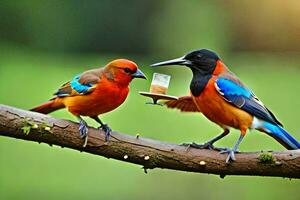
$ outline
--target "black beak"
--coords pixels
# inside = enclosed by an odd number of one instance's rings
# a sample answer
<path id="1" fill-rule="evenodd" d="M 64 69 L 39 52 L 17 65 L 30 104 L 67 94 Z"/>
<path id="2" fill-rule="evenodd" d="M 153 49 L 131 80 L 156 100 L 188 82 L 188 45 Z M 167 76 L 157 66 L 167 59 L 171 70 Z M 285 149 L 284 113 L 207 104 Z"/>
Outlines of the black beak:
<path id="1" fill-rule="evenodd" d="M 136 72 L 132 74 L 132 78 L 138 78 L 147 79 L 143 72 L 140 70 L 138 68 Z"/>
<path id="2" fill-rule="evenodd" d="M 191 61 L 187 60 L 183 57 L 179 57 L 181 58 L 178 58 L 170 60 L 157 63 L 149 65 L 152 67 L 162 66 L 173 65 L 191 65 Z"/>

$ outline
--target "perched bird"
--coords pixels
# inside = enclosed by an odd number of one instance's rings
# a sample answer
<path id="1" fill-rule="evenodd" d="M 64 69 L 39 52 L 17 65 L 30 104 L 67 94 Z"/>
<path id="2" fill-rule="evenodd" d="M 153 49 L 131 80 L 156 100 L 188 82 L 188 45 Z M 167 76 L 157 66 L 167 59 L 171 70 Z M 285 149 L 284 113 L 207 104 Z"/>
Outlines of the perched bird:
<path id="1" fill-rule="evenodd" d="M 83 120 L 81 116 L 86 116 L 90 117 L 100 124 L 100 128 L 105 132 L 105 140 L 108 141 L 111 130 L 109 126 L 101 121 L 98 117 L 98 115 L 112 111 L 123 103 L 127 97 L 129 90 L 129 84 L 133 78 L 140 78 L 147 79 L 143 73 L 134 62 L 126 59 L 118 59 L 112 61 L 102 68 L 92 69 L 74 77 L 72 80 L 62 85 L 54 95 L 54 97 L 45 103 L 30 110 L 46 114 L 62 108 L 67 108 L 72 114 L 78 118 L 80 124 L 79 131 L 81 137 L 85 139 L 84 146 L 86 146 L 88 133 L 87 123 Z"/>
<path id="2" fill-rule="evenodd" d="M 220 139 L 229 134 L 230 127 L 240 130 L 240 137 L 232 149 L 227 148 L 221 152 L 229 153 L 226 161 L 235 160 L 235 154 L 248 129 L 256 129 L 266 133 L 275 139 L 288 149 L 300 149 L 300 144 L 288 132 L 284 130 L 282 125 L 276 118 L 272 112 L 255 96 L 253 92 L 244 85 L 237 76 L 230 71 L 215 52 L 205 49 L 193 51 L 182 57 L 175 59 L 157 63 L 151 65 L 152 67 L 170 65 L 182 65 L 191 69 L 193 76 L 190 86 L 190 96 L 186 96 L 182 97 L 177 100 L 173 100 L 166 102 L 167 106 L 171 108 L 177 108 L 184 112 L 200 112 L 210 120 L 220 126 L 225 131 L 221 134 L 202 145 L 193 143 L 191 146 L 201 148 L 205 148 L 214 149 L 213 144 Z"/>

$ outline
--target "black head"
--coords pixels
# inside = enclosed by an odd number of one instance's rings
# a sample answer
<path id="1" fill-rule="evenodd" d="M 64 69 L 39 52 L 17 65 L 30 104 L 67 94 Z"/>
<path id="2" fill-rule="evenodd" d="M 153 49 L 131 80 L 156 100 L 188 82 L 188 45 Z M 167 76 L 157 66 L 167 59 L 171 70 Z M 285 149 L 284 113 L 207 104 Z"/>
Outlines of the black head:
<path id="1" fill-rule="evenodd" d="M 184 65 L 190 68 L 194 71 L 194 70 L 204 74 L 213 72 L 216 66 L 218 60 L 220 60 L 219 56 L 214 52 L 210 50 L 206 49 L 202 49 L 200 50 L 196 50 L 189 53 L 182 57 L 175 59 L 157 63 L 150 65 L 153 67 L 159 66 L 174 65 Z"/>

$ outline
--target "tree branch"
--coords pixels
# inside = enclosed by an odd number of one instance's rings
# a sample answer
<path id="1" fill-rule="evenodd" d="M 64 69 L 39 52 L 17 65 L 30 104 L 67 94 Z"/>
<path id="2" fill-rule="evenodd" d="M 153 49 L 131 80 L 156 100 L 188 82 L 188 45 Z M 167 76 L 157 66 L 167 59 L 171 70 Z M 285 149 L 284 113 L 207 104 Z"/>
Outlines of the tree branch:
<path id="1" fill-rule="evenodd" d="M 265 152 L 240 153 L 236 154 L 236 161 L 229 164 L 224 163 L 227 155 L 221 155 L 218 151 L 208 150 L 201 150 L 139 137 L 136 137 L 115 132 L 112 133 L 109 143 L 104 143 L 104 132 L 93 128 L 89 128 L 89 136 L 87 146 L 83 147 L 84 140 L 79 137 L 78 129 L 79 125 L 73 122 L 65 120 L 53 118 L 49 116 L 19 109 L 3 105 L 0 105 L 0 135 L 21 139 L 46 143 L 52 145 L 52 144 L 107 157 L 144 166 L 144 169 L 162 168 L 185 171 L 194 172 L 218 174 L 222 177 L 226 175 L 249 175 L 300 178 L 300 150 L 267 153 Z"/>

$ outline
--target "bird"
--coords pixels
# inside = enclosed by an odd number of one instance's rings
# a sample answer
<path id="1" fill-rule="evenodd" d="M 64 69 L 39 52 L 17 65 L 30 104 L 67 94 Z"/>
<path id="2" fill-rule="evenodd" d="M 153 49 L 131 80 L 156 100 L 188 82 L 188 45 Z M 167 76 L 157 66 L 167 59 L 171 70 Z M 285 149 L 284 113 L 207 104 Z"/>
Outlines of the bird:
<path id="1" fill-rule="evenodd" d="M 177 100 L 172 100 L 165 103 L 169 108 L 176 108 L 184 112 L 198 112 L 202 114 L 211 121 L 218 125 L 223 129 L 222 133 L 203 144 L 192 143 L 190 146 L 197 148 L 201 148 L 216 149 L 221 151 L 221 153 L 227 153 L 226 163 L 236 160 L 235 155 L 241 142 L 249 129 L 256 129 L 267 134 L 275 139 L 286 148 L 291 150 L 300 148 L 299 142 L 284 129 L 282 123 L 279 122 L 275 116 L 241 80 L 225 65 L 217 53 L 208 49 L 198 49 L 190 52 L 179 58 L 156 63 L 149 66 L 154 67 L 172 65 L 186 66 L 191 70 L 193 75 L 190 85 L 190 95 L 181 97 Z M 238 129 L 241 133 L 233 148 L 215 148 L 213 144 L 230 133 L 230 128 Z"/>
<path id="2" fill-rule="evenodd" d="M 86 121 L 81 116 L 87 116 L 93 119 L 100 124 L 100 128 L 105 132 L 105 141 L 108 142 L 110 134 L 112 130 L 109 126 L 101 121 L 98 115 L 112 111 L 121 105 L 127 98 L 129 91 L 129 85 L 133 78 L 139 78 L 146 79 L 146 77 L 142 71 L 138 68 L 137 64 L 130 60 L 126 59 L 117 59 L 110 62 L 103 67 L 89 70 L 77 75 L 72 79 L 64 84 L 54 93 L 54 97 L 47 102 L 31 109 L 31 111 L 47 114 L 60 109 L 65 108 L 79 120 L 79 133 L 81 138 L 85 138 L 84 147 L 87 145 L 88 135 L 88 129 Z"/>

